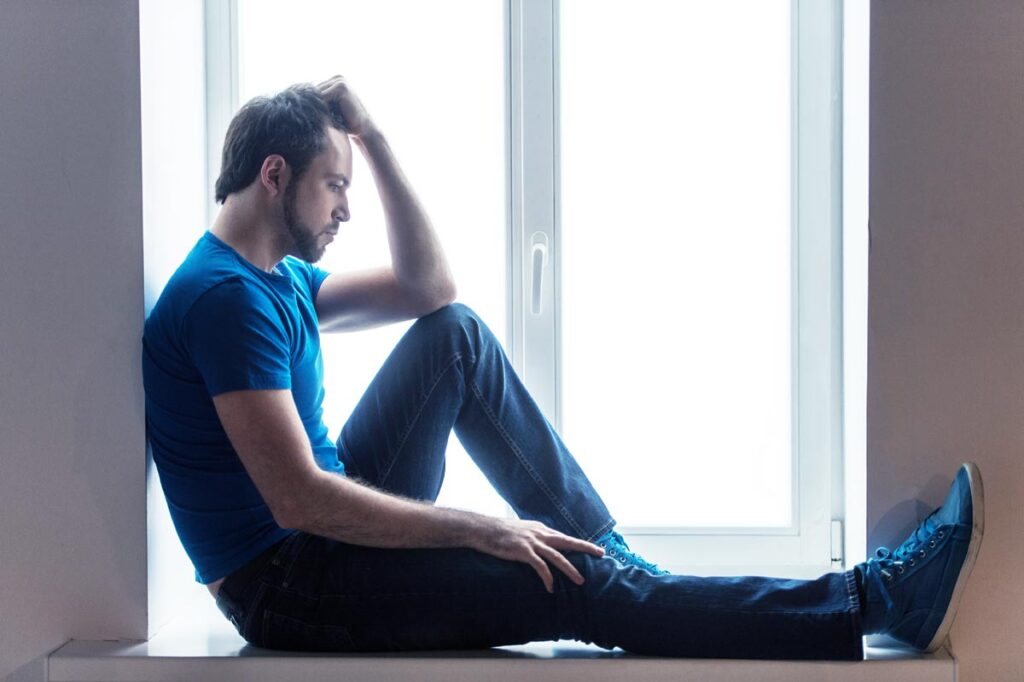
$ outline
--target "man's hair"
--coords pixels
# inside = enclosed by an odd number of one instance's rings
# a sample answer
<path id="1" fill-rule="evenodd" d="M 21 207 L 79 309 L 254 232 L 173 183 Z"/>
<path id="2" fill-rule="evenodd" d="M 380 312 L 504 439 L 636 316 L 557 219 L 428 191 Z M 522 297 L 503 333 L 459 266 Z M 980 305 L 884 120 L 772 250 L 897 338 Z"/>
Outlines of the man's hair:
<path id="1" fill-rule="evenodd" d="M 296 84 L 274 95 L 253 98 L 242 107 L 231 121 L 226 134 L 222 157 L 221 172 L 215 184 L 215 200 L 222 204 L 228 195 L 248 187 L 259 174 L 264 160 L 272 154 L 281 155 L 292 169 L 292 182 L 297 181 L 307 169 L 314 157 L 326 149 L 327 141 L 326 124 L 345 131 L 341 113 L 323 99 L 316 88 L 309 84 Z"/>

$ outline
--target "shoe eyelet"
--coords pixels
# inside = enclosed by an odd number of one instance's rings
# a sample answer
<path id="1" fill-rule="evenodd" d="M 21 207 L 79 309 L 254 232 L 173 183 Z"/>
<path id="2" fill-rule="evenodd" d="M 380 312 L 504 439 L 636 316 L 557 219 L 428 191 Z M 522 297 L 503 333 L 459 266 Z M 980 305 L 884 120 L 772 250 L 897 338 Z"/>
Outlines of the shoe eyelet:
<path id="1" fill-rule="evenodd" d="M 899 568 L 898 566 L 897 573 L 899 574 L 903 574 L 905 569 L 901 566 Z"/>
<path id="2" fill-rule="evenodd" d="M 936 541 L 937 540 L 933 539 L 929 542 L 929 547 L 933 549 L 936 545 Z"/>
<path id="3" fill-rule="evenodd" d="M 908 563 L 912 568 L 915 564 L 915 560 L 912 556 L 912 558 L 910 558 Z"/>
<path id="4" fill-rule="evenodd" d="M 938 533 L 938 536 L 940 539 L 944 538 L 944 531 L 941 531 L 941 529 Z"/>
<path id="5" fill-rule="evenodd" d="M 616 556 L 616 552 L 613 550 L 612 549 L 609 553 L 609 554 L 611 557 L 615 557 Z"/>
<path id="6" fill-rule="evenodd" d="M 923 548 L 919 553 L 920 558 L 925 558 L 926 554 L 926 552 Z"/>

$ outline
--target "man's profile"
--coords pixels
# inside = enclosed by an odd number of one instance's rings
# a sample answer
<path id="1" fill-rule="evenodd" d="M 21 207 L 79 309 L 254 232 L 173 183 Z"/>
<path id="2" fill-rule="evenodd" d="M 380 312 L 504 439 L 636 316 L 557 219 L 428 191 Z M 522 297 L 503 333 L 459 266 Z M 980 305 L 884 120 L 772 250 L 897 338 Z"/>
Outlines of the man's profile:
<path id="1" fill-rule="evenodd" d="M 223 209 L 170 280 L 145 324 L 143 361 L 148 436 L 175 527 L 197 573 L 243 638 L 259 646 L 297 650 L 370 651 L 478 648 L 564 638 L 653 655 L 736 658 L 858 659 L 863 657 L 862 634 L 883 633 L 925 651 L 943 644 L 980 545 L 984 520 L 982 478 L 973 463 L 960 467 L 944 503 L 894 550 L 882 548 L 864 564 L 814 579 L 673 576 L 629 549 L 599 494 L 526 390 L 485 321 L 456 299 L 456 288 L 439 240 L 379 128 L 342 76 L 314 86 L 301 84 L 245 104 L 229 125 L 215 194 Z M 320 333 L 364 328 L 417 318 L 382 366 L 333 443 L 324 424 Z M 350 215 L 346 191 L 352 181 L 353 145 L 369 165 L 384 209 L 391 265 L 352 273 L 328 273 L 315 266 Z M 504 519 L 436 506 L 451 431 L 519 518 Z"/>

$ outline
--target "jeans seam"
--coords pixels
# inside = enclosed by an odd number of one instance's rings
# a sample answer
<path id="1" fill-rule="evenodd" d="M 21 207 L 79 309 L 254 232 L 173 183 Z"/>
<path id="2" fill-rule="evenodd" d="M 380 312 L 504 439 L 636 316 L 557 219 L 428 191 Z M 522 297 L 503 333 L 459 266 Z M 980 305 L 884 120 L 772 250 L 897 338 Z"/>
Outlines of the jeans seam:
<path id="1" fill-rule="evenodd" d="M 612 529 L 616 525 L 616 521 L 614 518 L 610 518 L 608 522 L 603 526 L 599 528 L 599 530 L 589 537 L 585 538 L 587 541 L 594 542 L 592 541 L 598 539 L 608 531 Z"/>
<path id="2" fill-rule="evenodd" d="M 851 569 L 846 572 L 846 578 L 845 582 L 847 589 L 849 602 L 851 610 L 858 611 L 860 610 L 859 603 L 860 603 L 856 583 L 856 579 L 854 571 Z"/>
<path id="3" fill-rule="evenodd" d="M 267 583 L 260 581 L 257 587 L 254 595 L 248 606 L 244 621 L 239 629 L 239 634 L 247 641 L 254 639 L 252 629 L 258 613 L 263 613 L 262 602 L 267 589 Z M 261 616 L 260 623 L 260 635 L 262 636 L 263 625 Z"/>
<path id="4" fill-rule="evenodd" d="M 585 536 L 585 532 L 578 524 L 568 511 L 530 464 L 523 454 L 521 450 L 501 424 L 484 400 L 481 391 L 474 380 L 470 380 L 469 384 L 472 392 L 495 429 L 506 443 L 521 465 L 565 520 L 574 530 L 577 536 Z"/>
<path id="5" fill-rule="evenodd" d="M 380 484 L 383 485 L 389 476 L 403 449 L 408 440 L 413 429 L 418 421 L 430 398 L 444 376 L 454 365 L 458 361 L 462 358 L 462 352 L 456 352 L 450 359 L 443 369 L 438 373 L 430 387 L 422 399 L 416 413 L 410 421 L 401 437 L 394 456 L 391 459 L 385 471 L 381 474 Z"/>
<path id="6" fill-rule="evenodd" d="M 299 530 L 291 537 L 284 541 L 289 544 L 287 551 L 292 555 L 287 558 L 287 562 L 279 562 L 282 569 L 282 576 L 281 585 L 286 588 L 291 582 L 293 570 L 303 548 L 310 538 L 310 535 Z M 290 543 L 287 541 L 295 539 Z M 282 551 L 286 548 L 282 546 Z M 277 559 L 280 555 L 274 557 Z"/>
<path id="7" fill-rule="evenodd" d="M 849 622 L 851 639 L 854 643 L 854 648 L 855 652 L 859 652 L 859 656 L 863 659 L 863 614 L 861 609 L 855 571 L 853 568 L 847 571 L 846 582 L 851 606 L 850 608 L 851 618 Z"/>

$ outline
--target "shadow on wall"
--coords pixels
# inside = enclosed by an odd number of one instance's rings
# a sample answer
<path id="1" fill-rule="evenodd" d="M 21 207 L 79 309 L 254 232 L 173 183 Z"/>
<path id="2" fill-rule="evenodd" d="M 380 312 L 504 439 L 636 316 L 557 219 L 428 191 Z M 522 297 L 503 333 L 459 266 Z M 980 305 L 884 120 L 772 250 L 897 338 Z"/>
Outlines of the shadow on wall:
<path id="1" fill-rule="evenodd" d="M 909 536 L 926 517 L 940 505 L 945 498 L 953 479 L 949 476 L 935 475 L 931 477 L 925 485 L 920 488 L 918 497 L 902 501 L 881 516 L 875 526 L 868 531 L 868 538 L 887 538 L 885 546 L 892 549 Z M 868 554 L 869 559 L 874 554 L 873 549 Z"/>
<path id="2" fill-rule="evenodd" d="M 48 678 L 46 667 L 46 661 L 47 655 L 44 655 L 22 666 L 10 673 L 8 677 L 4 678 L 3 682 L 45 682 Z"/>

